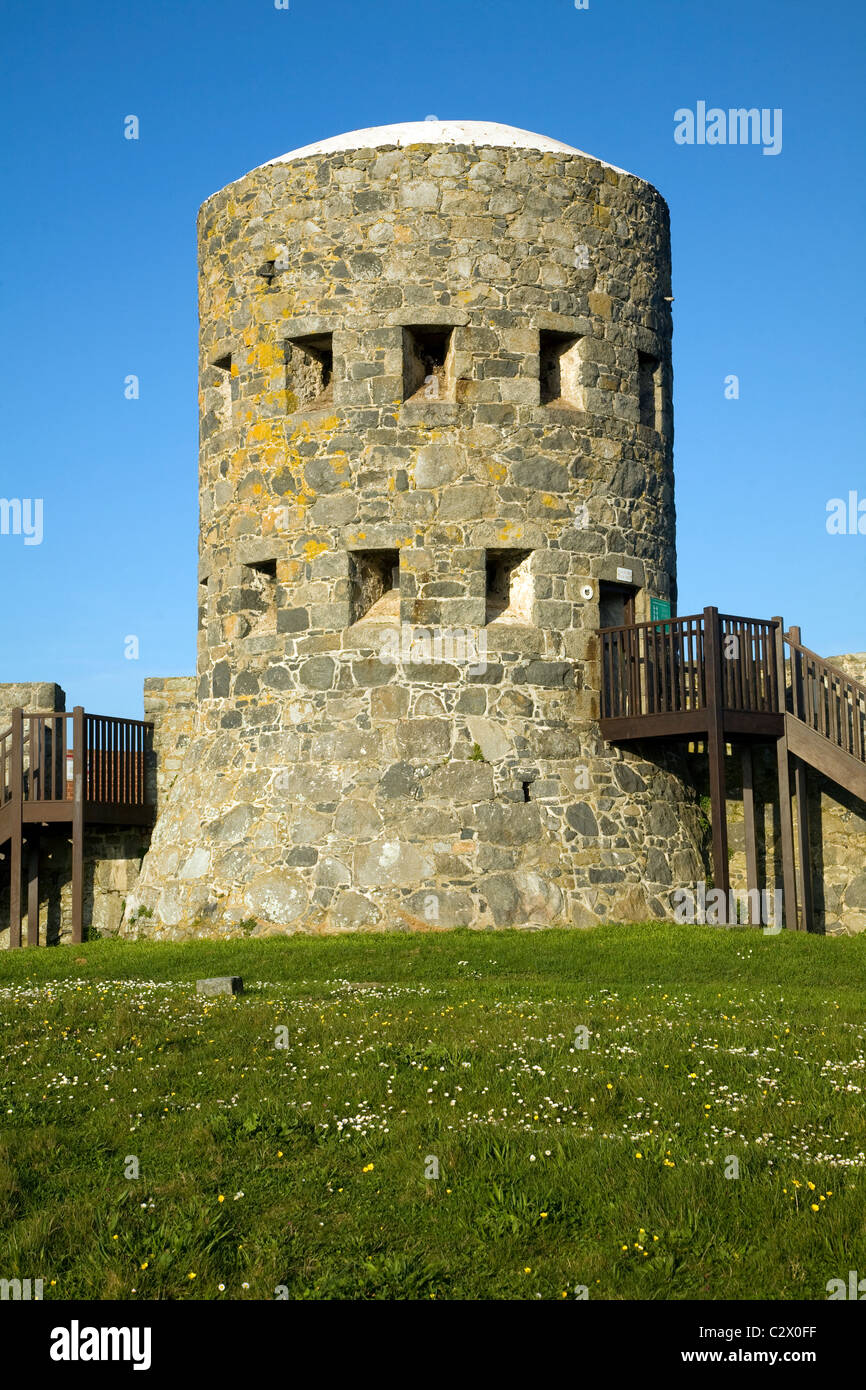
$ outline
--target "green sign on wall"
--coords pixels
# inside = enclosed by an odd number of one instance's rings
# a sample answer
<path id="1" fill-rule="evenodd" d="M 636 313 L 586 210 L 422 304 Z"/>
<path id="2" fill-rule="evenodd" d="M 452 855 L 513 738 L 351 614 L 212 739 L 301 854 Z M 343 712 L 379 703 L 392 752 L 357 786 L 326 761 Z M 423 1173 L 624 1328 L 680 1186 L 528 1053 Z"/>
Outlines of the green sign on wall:
<path id="1" fill-rule="evenodd" d="M 651 598 L 650 603 L 650 620 L 655 621 L 665 619 L 671 617 L 671 601 L 658 598 Z"/>

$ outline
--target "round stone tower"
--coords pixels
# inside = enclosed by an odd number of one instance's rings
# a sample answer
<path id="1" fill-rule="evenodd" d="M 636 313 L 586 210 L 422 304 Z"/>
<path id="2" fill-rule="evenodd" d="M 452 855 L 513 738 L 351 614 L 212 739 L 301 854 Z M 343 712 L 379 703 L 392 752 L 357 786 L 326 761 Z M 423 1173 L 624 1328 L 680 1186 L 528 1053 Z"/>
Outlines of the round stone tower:
<path id="1" fill-rule="evenodd" d="M 669 227 L 666 203 L 648 183 L 554 140 L 502 125 L 430 120 L 345 134 L 272 160 L 211 197 L 200 210 L 200 612 L 197 727 L 181 773 L 166 796 L 126 921 L 173 936 L 256 921 L 259 930 L 317 931 L 586 923 L 598 918 L 668 916 L 670 885 L 700 878 L 698 810 L 669 753 L 649 749 L 652 762 L 604 744 L 599 731 L 598 626 L 648 618 L 651 597 L 675 600 Z"/>

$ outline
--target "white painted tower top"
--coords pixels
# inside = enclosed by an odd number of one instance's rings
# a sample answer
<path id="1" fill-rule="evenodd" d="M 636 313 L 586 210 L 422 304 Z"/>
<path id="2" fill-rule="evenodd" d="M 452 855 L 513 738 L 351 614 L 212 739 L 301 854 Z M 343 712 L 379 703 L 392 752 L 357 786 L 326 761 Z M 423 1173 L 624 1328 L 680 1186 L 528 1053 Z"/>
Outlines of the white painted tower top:
<path id="1" fill-rule="evenodd" d="M 443 120 L 431 116 L 423 120 L 367 128 L 339 135 L 294 150 L 265 163 L 283 163 L 312 156 L 359 149 L 418 144 L 458 145 L 525 148 L 538 151 L 576 154 L 591 159 L 597 159 L 574 147 L 546 136 L 496 122 Z M 609 168 L 618 168 L 602 160 L 595 160 Z"/>

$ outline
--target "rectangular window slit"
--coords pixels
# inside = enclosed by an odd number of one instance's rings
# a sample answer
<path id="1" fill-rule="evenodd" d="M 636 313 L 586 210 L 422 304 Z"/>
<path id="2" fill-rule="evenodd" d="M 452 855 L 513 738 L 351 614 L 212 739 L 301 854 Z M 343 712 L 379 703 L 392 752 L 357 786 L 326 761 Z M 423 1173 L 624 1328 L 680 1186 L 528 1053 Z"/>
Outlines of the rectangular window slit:
<path id="1" fill-rule="evenodd" d="M 275 558 L 268 558 L 248 563 L 245 567 L 245 576 L 240 595 L 240 615 L 247 625 L 247 631 L 239 635 L 254 636 L 276 633 L 276 589 L 277 563 Z"/>
<path id="2" fill-rule="evenodd" d="M 581 338 L 564 332 L 542 330 L 539 335 L 539 372 L 541 404 L 578 409 L 583 409 L 583 400 L 581 379 Z"/>
<path id="3" fill-rule="evenodd" d="M 288 414 L 310 406 L 324 407 L 333 402 L 333 333 L 321 333 L 285 340 L 287 406 Z"/>
<path id="4" fill-rule="evenodd" d="M 486 554 L 486 623 L 497 621 L 531 626 L 533 620 L 534 587 L 531 569 L 532 552 L 524 550 L 488 550 Z"/>
<path id="5" fill-rule="evenodd" d="M 641 424 L 657 430 L 659 428 L 660 364 L 659 359 L 649 354 L 638 352 L 639 399 L 639 416 Z"/>
<path id="6" fill-rule="evenodd" d="M 453 398 L 453 327 L 438 325 L 421 325 L 403 328 L 403 394 L 406 401 L 426 401 L 449 400 Z"/>
<path id="7" fill-rule="evenodd" d="M 350 552 L 350 623 L 356 623 L 362 621 L 399 622 L 400 615 L 399 566 L 399 552 L 396 548 Z"/>

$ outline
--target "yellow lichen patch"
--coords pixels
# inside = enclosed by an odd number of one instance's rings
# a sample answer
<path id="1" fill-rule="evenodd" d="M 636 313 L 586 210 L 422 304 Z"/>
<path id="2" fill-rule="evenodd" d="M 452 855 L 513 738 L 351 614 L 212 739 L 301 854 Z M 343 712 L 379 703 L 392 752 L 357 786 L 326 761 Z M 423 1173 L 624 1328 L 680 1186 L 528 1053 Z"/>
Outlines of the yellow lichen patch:
<path id="1" fill-rule="evenodd" d="M 504 482 L 507 477 L 507 468 L 504 463 L 497 461 L 488 461 L 487 466 L 487 470 L 491 481 L 498 483 Z"/>
<path id="2" fill-rule="evenodd" d="M 523 526 L 518 523 L 505 522 L 499 529 L 498 538 L 503 543 L 523 538 Z"/>
<path id="3" fill-rule="evenodd" d="M 247 437 L 247 442 L 251 444 L 258 443 L 276 445 L 280 443 L 282 432 L 282 422 L 273 420 L 263 420 L 251 425 Z"/>
<path id="4" fill-rule="evenodd" d="M 246 360 L 247 366 L 262 370 L 266 370 L 282 364 L 283 360 L 282 352 L 275 343 L 266 341 L 256 341 L 251 347 Z"/>
<path id="5" fill-rule="evenodd" d="M 394 239 L 397 244 L 405 244 L 412 241 L 412 232 L 411 228 L 403 224 L 397 224 L 394 229 Z"/>
<path id="6" fill-rule="evenodd" d="M 619 175 L 617 171 L 613 169 L 607 168 L 605 170 L 605 179 L 610 183 L 616 186 L 619 184 Z"/>
<path id="7" fill-rule="evenodd" d="M 596 203 L 593 206 L 593 219 L 599 226 L 607 227 L 610 223 L 611 217 L 610 210 L 602 204 Z"/>
<path id="8" fill-rule="evenodd" d="M 557 498 L 550 494 L 542 494 L 542 504 L 547 507 L 552 508 L 557 508 L 560 504 Z"/>
<path id="9" fill-rule="evenodd" d="M 327 546 L 324 542 L 313 540 L 308 540 L 304 546 L 304 553 L 307 560 L 311 561 L 318 555 L 327 550 Z"/>

